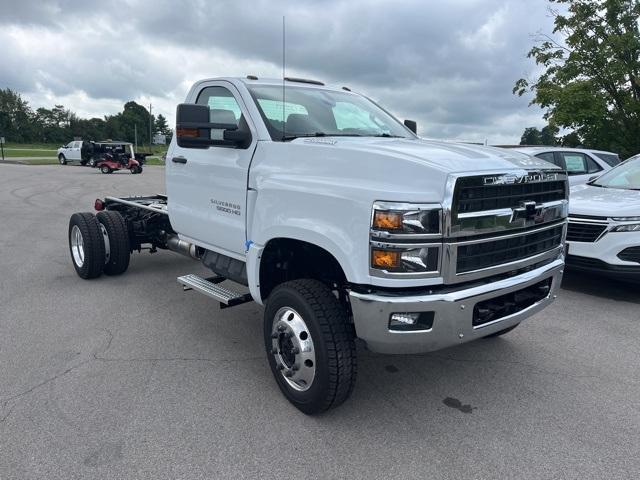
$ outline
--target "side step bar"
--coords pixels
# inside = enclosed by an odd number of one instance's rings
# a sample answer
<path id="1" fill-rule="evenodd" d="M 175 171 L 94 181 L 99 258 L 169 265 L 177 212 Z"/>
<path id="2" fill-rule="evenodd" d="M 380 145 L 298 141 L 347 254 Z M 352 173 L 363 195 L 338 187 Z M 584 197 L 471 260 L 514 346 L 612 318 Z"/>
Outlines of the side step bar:
<path id="1" fill-rule="evenodd" d="M 250 294 L 242 294 L 223 287 L 217 284 L 227 279 L 219 276 L 206 279 L 194 274 L 188 274 L 177 278 L 177 282 L 182 285 L 185 291 L 192 289 L 212 298 L 220 303 L 220 308 L 225 308 L 249 302 L 253 300 Z"/>

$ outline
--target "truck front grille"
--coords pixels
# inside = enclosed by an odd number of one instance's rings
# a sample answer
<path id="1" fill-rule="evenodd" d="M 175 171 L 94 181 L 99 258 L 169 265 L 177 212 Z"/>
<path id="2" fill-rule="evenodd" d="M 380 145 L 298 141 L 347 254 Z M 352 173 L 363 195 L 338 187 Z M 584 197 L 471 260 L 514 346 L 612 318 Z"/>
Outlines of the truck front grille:
<path id="1" fill-rule="evenodd" d="M 570 220 L 568 224 L 567 239 L 568 241 L 581 242 L 594 242 L 604 233 L 607 228 L 607 224 L 595 224 L 579 222 L 574 222 Z"/>
<path id="2" fill-rule="evenodd" d="M 495 185 L 479 185 L 468 179 L 474 179 L 478 177 L 468 177 L 459 182 L 457 194 L 457 213 L 471 213 L 498 209 L 519 207 L 524 201 L 533 201 L 539 204 L 549 202 L 566 199 L 565 181 L 560 180 L 532 183 L 507 184 Z"/>
<path id="3" fill-rule="evenodd" d="M 480 279 L 492 275 L 502 274 L 543 261 L 552 261 L 561 255 L 566 228 L 566 220 L 568 212 L 568 178 L 566 172 L 555 170 L 532 171 L 528 170 L 517 170 L 504 173 L 456 177 L 451 189 L 452 194 L 450 215 L 445 216 L 448 222 L 445 226 L 447 237 L 444 244 L 443 269 L 446 284 Z"/>
<path id="4" fill-rule="evenodd" d="M 562 243 L 563 225 L 559 225 L 551 228 L 506 238 L 501 238 L 465 245 L 460 245 L 457 250 L 457 266 L 456 270 L 458 274 L 486 268 L 528 258 L 553 249 Z"/>

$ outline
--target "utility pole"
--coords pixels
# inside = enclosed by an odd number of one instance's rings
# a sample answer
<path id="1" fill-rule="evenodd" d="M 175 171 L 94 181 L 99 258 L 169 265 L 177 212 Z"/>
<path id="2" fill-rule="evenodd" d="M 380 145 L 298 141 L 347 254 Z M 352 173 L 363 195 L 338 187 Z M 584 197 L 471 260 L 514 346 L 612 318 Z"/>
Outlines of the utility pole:
<path id="1" fill-rule="evenodd" d="M 150 102 L 149 109 L 149 116 L 150 114 L 149 121 L 149 146 L 151 149 L 152 139 L 152 126 L 153 122 L 152 117 L 152 105 Z"/>

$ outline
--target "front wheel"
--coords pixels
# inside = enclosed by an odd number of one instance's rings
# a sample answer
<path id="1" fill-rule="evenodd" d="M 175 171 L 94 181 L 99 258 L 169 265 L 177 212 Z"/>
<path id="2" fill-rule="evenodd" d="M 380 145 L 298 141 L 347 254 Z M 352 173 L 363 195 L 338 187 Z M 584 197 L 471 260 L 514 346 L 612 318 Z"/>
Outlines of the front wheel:
<path id="1" fill-rule="evenodd" d="M 67 161 L 64 155 L 62 154 L 60 154 L 58 158 L 61 165 L 66 165 L 67 163 Z"/>
<path id="2" fill-rule="evenodd" d="M 112 170 L 108 165 L 102 165 L 100 168 L 101 173 L 105 174 L 109 174 L 113 171 Z"/>
<path id="3" fill-rule="evenodd" d="M 88 163 L 89 166 L 92 167 L 92 168 L 96 166 L 96 160 L 93 158 L 91 158 Z"/>
<path id="4" fill-rule="evenodd" d="M 268 298 L 264 318 L 264 335 L 269 364 L 280 389 L 291 403 L 306 414 L 316 414 L 340 405 L 350 396 L 355 384 L 357 369 L 357 359 L 353 326 L 349 322 L 346 310 L 329 288 L 319 281 L 307 279 L 287 282 L 277 287 Z"/>

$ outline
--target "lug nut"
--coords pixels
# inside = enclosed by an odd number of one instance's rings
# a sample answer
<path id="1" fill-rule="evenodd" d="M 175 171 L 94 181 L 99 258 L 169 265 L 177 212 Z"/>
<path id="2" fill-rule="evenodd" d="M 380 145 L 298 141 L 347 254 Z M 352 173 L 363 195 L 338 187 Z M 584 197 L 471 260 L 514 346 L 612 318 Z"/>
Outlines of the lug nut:
<path id="1" fill-rule="evenodd" d="M 278 331 L 283 332 L 287 329 L 286 328 L 284 325 L 280 325 L 279 327 L 278 325 Z"/>

